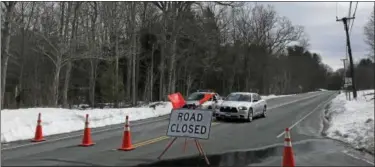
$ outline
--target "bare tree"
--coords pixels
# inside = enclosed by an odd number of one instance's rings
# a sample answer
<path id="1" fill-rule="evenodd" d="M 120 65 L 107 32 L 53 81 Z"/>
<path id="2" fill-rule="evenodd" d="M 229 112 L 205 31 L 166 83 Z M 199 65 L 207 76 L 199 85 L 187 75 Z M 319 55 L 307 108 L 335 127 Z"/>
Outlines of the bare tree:
<path id="1" fill-rule="evenodd" d="M 82 2 L 75 2 L 74 8 L 71 33 L 70 32 L 71 35 L 69 45 L 69 52 L 68 54 L 72 57 L 74 57 L 76 53 L 77 42 L 77 38 L 78 24 L 77 26 L 78 20 L 78 14 L 80 6 Z M 66 69 L 64 85 L 63 94 L 63 107 L 68 107 L 68 93 L 70 81 L 72 66 L 72 60 L 68 59 L 67 60 L 67 65 Z M 74 3 L 74 2 L 70 2 L 70 3 Z"/>
<path id="2" fill-rule="evenodd" d="M 136 22 L 135 17 L 137 12 L 136 9 L 136 2 L 132 2 L 131 5 L 131 19 L 132 27 L 131 25 L 132 33 L 132 37 L 131 41 L 132 43 L 131 47 L 133 48 L 132 50 L 132 54 L 131 58 L 132 62 L 132 104 L 135 105 L 136 105 L 137 101 L 137 89 L 136 80 L 137 82 L 136 76 L 136 67 L 137 51 L 136 46 L 137 42 L 136 27 Z"/>
<path id="3" fill-rule="evenodd" d="M 2 78 L 1 87 L 1 93 L 2 91 L 1 100 L 1 105 L 3 108 L 4 98 L 4 94 L 6 90 L 5 91 L 7 73 L 9 57 L 11 56 L 9 53 L 10 34 L 11 26 L 13 19 L 13 13 L 15 6 L 17 2 L 11 2 L 13 1 L 5 2 L 3 0 L 3 4 L 5 5 L 6 10 L 5 15 L 4 26 L 2 29 L 1 45 L 2 44 L 1 48 L 2 70 L 1 68 L 2 74 L 1 80 Z"/>
<path id="4" fill-rule="evenodd" d="M 374 29 L 375 24 L 374 19 L 375 11 L 373 10 L 371 14 L 367 23 L 364 28 L 365 40 L 365 41 L 369 46 L 371 50 L 370 51 L 370 57 L 374 62 L 375 60 L 375 55 L 374 51 L 375 47 L 375 27 Z"/>
<path id="5" fill-rule="evenodd" d="M 62 69 L 65 65 L 71 61 L 72 55 L 68 55 L 69 49 L 67 46 L 68 37 L 69 23 L 70 13 L 71 7 L 71 3 L 68 3 L 67 11 L 65 8 L 65 2 L 60 4 L 61 13 L 60 18 L 58 42 L 53 41 L 56 37 L 50 35 L 52 32 L 37 32 L 38 37 L 41 38 L 40 44 L 37 47 L 36 51 L 37 51 L 46 56 L 51 60 L 55 67 L 54 74 L 54 78 L 52 84 L 52 100 L 51 105 L 56 106 L 58 105 L 59 96 L 60 74 Z M 50 13 L 50 16 L 46 15 L 44 17 L 50 22 L 44 22 L 46 27 L 53 26 L 54 22 L 53 18 L 53 9 L 49 8 L 45 12 Z M 53 7 L 53 3 L 48 5 Z"/>
<path id="6" fill-rule="evenodd" d="M 14 24 L 14 36 L 16 37 L 20 36 L 20 42 L 17 42 L 18 38 L 14 39 L 14 37 L 12 42 L 13 46 L 10 46 L 11 50 L 10 51 L 12 55 L 14 55 L 11 59 L 11 63 L 18 67 L 18 85 L 16 86 L 19 90 L 19 94 L 15 94 L 18 106 L 22 104 L 25 99 L 25 94 L 24 90 L 27 86 L 24 83 L 25 78 L 24 74 L 27 67 L 26 58 L 25 58 L 27 46 L 27 42 L 30 37 L 30 33 L 27 33 L 31 25 L 34 14 L 36 3 L 34 2 L 19 2 L 15 7 L 13 24 Z M 14 46 L 19 46 L 19 49 L 14 50 Z"/>
<path id="7" fill-rule="evenodd" d="M 183 18 L 185 12 L 190 9 L 190 8 L 193 3 L 194 2 L 154 2 L 154 5 L 158 7 L 163 13 L 164 26 L 163 41 L 167 42 L 166 41 L 165 36 L 168 35 L 170 36 L 170 40 L 168 40 L 171 45 L 170 49 L 170 53 L 171 55 L 169 60 L 168 83 L 168 92 L 170 93 L 175 92 L 176 84 L 176 69 L 177 43 L 177 38 L 179 34 L 181 29 L 180 25 Z M 163 85 L 164 71 L 164 62 L 162 57 L 160 83 L 160 86 Z M 171 30 L 168 29 L 168 25 L 171 25 Z M 164 97 L 161 93 L 160 97 Z M 165 45 L 163 48 L 166 49 Z M 164 56 L 165 52 L 164 51 L 163 56 Z"/>

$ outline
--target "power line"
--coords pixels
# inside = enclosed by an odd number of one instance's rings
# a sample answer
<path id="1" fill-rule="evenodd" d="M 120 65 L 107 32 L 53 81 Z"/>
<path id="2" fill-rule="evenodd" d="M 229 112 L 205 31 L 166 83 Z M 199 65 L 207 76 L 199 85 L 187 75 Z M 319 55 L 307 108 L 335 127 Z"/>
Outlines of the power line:
<path id="1" fill-rule="evenodd" d="M 356 3 L 355 9 L 353 14 L 353 18 L 355 18 L 356 13 L 358 5 L 358 0 Z M 350 33 L 350 36 L 353 28 L 353 27 L 355 19 L 353 19 L 350 29 L 349 35 Z"/>
<path id="2" fill-rule="evenodd" d="M 348 17 L 351 17 L 351 11 L 352 5 L 352 1 L 350 1 L 349 12 L 348 13 Z M 349 22 L 350 22 L 350 21 L 349 20 Z"/>
<path id="3" fill-rule="evenodd" d="M 337 1 L 336 3 L 336 18 L 339 17 L 337 13 L 338 11 L 338 7 L 339 9 L 338 5 L 339 5 Z"/>
<path id="4" fill-rule="evenodd" d="M 353 30 L 354 20 L 356 19 L 353 19 L 352 23 L 351 21 L 351 25 L 349 30 L 350 32 L 349 31 L 349 36 L 351 36 L 352 28 Z M 355 18 L 355 15 L 357 10 L 358 4 L 358 0 L 356 3 L 355 9 L 353 14 L 353 18 Z M 350 16 L 351 12 L 352 2 L 350 2 L 349 12 L 349 16 L 347 17 L 352 17 Z M 348 47 L 346 44 L 346 57 L 347 59 L 349 55 L 348 54 Z M 350 25 L 350 20 L 348 20 L 349 22 Z"/>
<path id="5" fill-rule="evenodd" d="M 349 9 L 348 14 L 347 18 L 348 16 L 348 18 L 351 17 L 352 5 L 352 1 L 350 1 Z M 347 20 L 347 21 L 347 22 L 349 26 L 351 21 L 349 20 Z"/>

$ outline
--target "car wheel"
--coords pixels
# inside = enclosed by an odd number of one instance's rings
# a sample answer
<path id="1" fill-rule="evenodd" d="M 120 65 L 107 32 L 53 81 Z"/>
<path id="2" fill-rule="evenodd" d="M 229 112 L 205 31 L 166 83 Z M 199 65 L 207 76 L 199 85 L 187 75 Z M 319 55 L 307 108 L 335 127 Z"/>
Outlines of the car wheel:
<path id="1" fill-rule="evenodd" d="M 216 117 L 217 122 L 218 121 L 221 121 L 223 119 L 219 117 Z"/>
<path id="2" fill-rule="evenodd" d="M 253 110 L 251 109 L 248 111 L 247 122 L 252 122 L 253 118 Z"/>
<path id="3" fill-rule="evenodd" d="M 207 109 L 212 110 L 212 107 L 210 106 L 207 107 L 209 108 Z"/>
<path id="4" fill-rule="evenodd" d="M 267 114 L 266 112 L 267 112 L 266 106 L 264 106 L 263 110 L 262 117 L 265 118 Z"/>

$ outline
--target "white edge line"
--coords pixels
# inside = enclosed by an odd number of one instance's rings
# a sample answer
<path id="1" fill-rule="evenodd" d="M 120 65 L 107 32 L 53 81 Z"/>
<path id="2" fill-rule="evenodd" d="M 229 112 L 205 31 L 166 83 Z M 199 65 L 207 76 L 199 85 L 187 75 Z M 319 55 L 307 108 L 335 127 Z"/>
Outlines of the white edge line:
<path id="1" fill-rule="evenodd" d="M 290 130 L 294 127 L 299 123 L 302 121 L 317 110 L 317 109 L 323 105 L 324 106 L 330 102 L 332 100 L 328 100 L 327 102 L 319 104 L 319 105 L 306 115 L 302 118 L 289 127 L 289 131 Z M 284 133 L 285 135 L 285 131 L 283 131 L 283 132 L 279 134 L 276 138 L 280 138 Z M 329 99 L 334 95 L 334 94 L 330 96 Z"/>
<path id="2" fill-rule="evenodd" d="M 346 151 L 342 151 L 342 153 L 344 153 L 346 155 L 356 159 L 361 160 L 365 162 L 374 166 L 375 164 L 372 162 L 362 158 L 360 158 L 351 154 L 347 153 Z"/>
<path id="3" fill-rule="evenodd" d="M 47 143 L 58 141 L 65 139 L 73 138 L 81 136 L 83 136 L 83 134 L 79 134 L 75 135 L 71 135 L 55 139 L 47 140 L 43 142 L 35 143 L 31 143 L 20 145 L 19 145 L 12 147 L 5 148 L 1 149 L 1 151 L 6 150 L 10 150 L 22 147 L 35 145 Z M 116 127 L 104 129 L 91 132 L 91 134 L 94 134 L 107 131 L 119 129 L 125 128 L 122 126 L 119 127 Z M 139 123 L 137 124 L 133 124 L 133 126 L 137 126 L 145 124 L 152 123 L 168 119 L 169 118 L 165 118 L 161 119 L 150 121 Z M 99 126 L 98 128 L 100 128 Z M 80 131 L 79 129 L 78 131 Z M 77 132 L 76 130 L 75 132 Z"/>
<path id="4" fill-rule="evenodd" d="M 310 96 L 300 99 L 299 99 L 289 102 L 278 105 L 274 107 L 269 108 L 269 110 L 284 106 L 290 104 L 303 100 L 315 97 L 319 95 L 321 94 L 319 94 L 317 95 Z"/>

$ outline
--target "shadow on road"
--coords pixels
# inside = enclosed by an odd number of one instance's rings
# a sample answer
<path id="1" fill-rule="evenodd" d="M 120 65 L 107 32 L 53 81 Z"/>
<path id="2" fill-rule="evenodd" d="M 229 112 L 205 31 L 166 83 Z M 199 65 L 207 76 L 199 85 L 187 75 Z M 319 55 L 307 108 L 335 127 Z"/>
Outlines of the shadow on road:
<path id="1" fill-rule="evenodd" d="M 249 123 L 251 123 L 247 121 L 242 119 L 221 119 L 219 120 L 215 119 L 214 122 L 228 123 L 233 124 Z M 262 117 L 258 116 L 260 117 L 255 117 L 254 116 L 253 121 L 257 121 L 258 119 L 262 119 Z"/>

